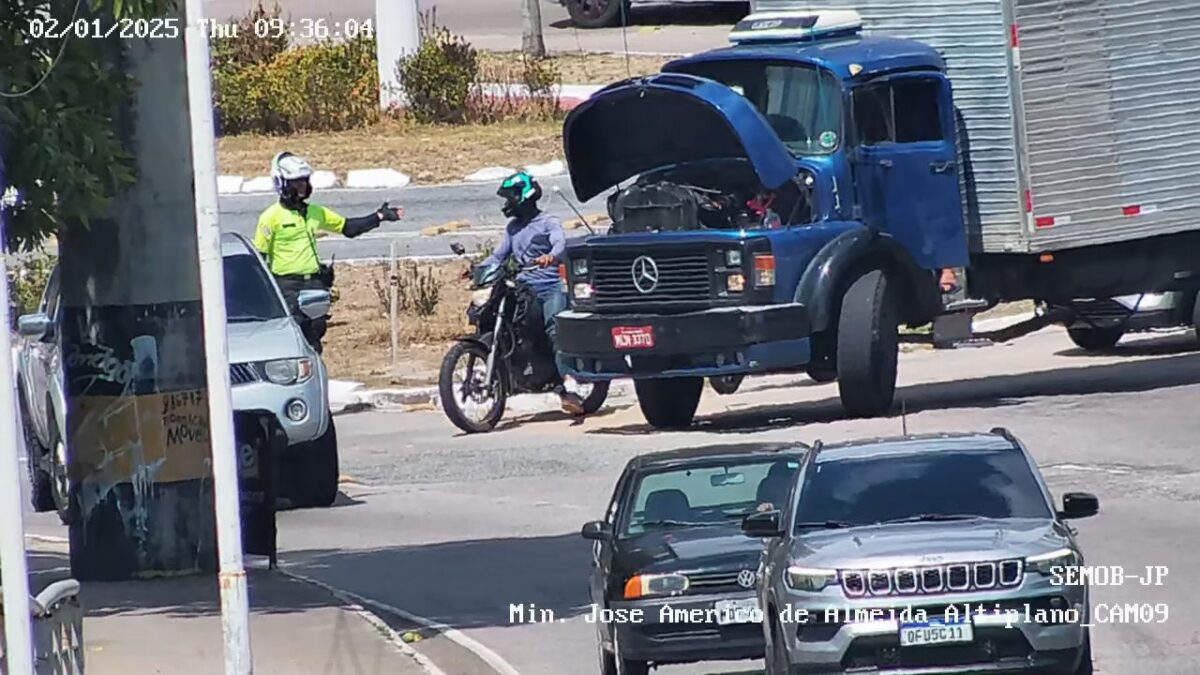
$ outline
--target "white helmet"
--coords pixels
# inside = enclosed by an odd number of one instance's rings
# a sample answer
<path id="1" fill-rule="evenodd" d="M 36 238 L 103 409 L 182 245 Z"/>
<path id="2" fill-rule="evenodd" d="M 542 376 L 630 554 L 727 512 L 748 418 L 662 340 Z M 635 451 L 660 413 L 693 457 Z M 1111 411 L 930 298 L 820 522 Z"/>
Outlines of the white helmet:
<path id="1" fill-rule="evenodd" d="M 308 178 L 312 176 L 313 172 L 309 164 L 304 158 L 285 151 L 278 154 L 272 159 L 271 174 L 276 192 L 282 192 L 287 182 L 292 180 Z"/>

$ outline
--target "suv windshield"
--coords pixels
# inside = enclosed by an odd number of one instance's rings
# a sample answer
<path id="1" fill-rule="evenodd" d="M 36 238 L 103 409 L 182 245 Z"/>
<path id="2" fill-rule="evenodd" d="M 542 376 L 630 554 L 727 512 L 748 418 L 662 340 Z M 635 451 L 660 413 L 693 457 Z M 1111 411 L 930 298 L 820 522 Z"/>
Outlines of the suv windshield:
<path id="1" fill-rule="evenodd" d="M 790 491 L 800 462 L 794 457 L 747 462 L 731 459 L 724 462 L 711 462 L 644 474 L 638 479 L 633 491 L 632 508 L 627 508 L 622 529 L 622 535 L 636 535 L 652 530 L 695 525 L 738 524 L 745 515 L 755 511 L 762 503 L 768 503 L 779 510 Z"/>
<path id="2" fill-rule="evenodd" d="M 830 460 L 814 464 L 806 474 L 801 488 L 796 517 L 796 530 L 820 527 L 853 527 L 900 520 L 935 520 L 961 518 L 1052 518 L 1042 490 L 1022 453 L 1010 450 L 976 450 L 944 451 L 938 450 L 899 455 L 891 454 Z"/>
<path id="3" fill-rule="evenodd" d="M 828 71 L 804 64 L 750 60 L 731 60 L 694 63 L 681 66 L 675 70 L 721 82 L 748 98 L 765 117 L 787 148 L 795 155 L 819 155 L 832 153 L 838 146 L 841 134 L 842 98 L 838 80 Z"/>
<path id="4" fill-rule="evenodd" d="M 231 322 L 248 321 L 259 321 L 288 317 L 266 272 L 252 255 L 229 255 L 223 257 L 223 263 L 227 320 Z"/>

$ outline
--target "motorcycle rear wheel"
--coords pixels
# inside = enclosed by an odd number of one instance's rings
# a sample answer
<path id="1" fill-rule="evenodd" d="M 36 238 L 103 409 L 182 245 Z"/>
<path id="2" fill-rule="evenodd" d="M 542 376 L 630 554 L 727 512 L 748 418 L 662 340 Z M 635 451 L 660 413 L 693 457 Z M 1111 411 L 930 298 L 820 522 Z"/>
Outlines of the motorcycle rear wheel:
<path id="1" fill-rule="evenodd" d="M 485 390 L 482 380 L 486 372 L 488 352 L 484 345 L 474 342 L 457 342 L 449 349 L 443 360 L 439 376 L 439 394 L 441 407 L 449 420 L 457 427 L 467 433 L 482 433 L 490 431 L 498 424 L 505 411 L 507 395 L 506 379 L 502 377 L 501 364 L 497 362 L 489 393 Z M 477 420 L 468 415 L 464 407 L 468 402 L 488 403 Z M 461 382 L 454 381 L 459 362 L 466 358 L 466 371 Z"/>

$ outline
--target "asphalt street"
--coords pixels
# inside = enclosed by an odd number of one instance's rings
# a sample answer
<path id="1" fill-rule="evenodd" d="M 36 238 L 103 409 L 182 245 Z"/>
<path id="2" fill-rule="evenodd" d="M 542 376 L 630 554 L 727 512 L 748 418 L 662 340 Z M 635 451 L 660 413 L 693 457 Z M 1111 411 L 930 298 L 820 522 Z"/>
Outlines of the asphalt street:
<path id="1" fill-rule="evenodd" d="M 615 28 L 587 30 L 575 28 L 561 5 L 551 0 L 543 0 L 540 6 L 546 47 L 553 51 L 623 52 L 627 45 L 631 52 L 691 53 L 725 44 L 730 26 L 746 13 L 749 3 L 683 4 L 666 4 L 636 8 L 630 13 L 627 29 Z M 465 37 L 477 48 L 495 50 L 516 50 L 520 48 L 522 31 L 521 0 L 420 0 L 421 11 L 435 10 L 438 23 Z M 303 19 L 325 19 L 330 27 L 349 18 L 361 20 L 374 16 L 376 0 L 345 0 L 335 3 L 324 0 L 277 0 L 284 13 L 296 21 Z M 256 5 L 259 0 L 204 0 L 205 16 L 217 19 L 240 16 Z M 267 0 L 262 3 L 270 8 L 274 3 Z"/>
<path id="2" fill-rule="evenodd" d="M 345 492 L 333 509 L 284 512 L 280 518 L 282 558 L 290 568 L 405 614 L 381 612 L 402 629 L 414 627 L 412 615 L 456 628 L 452 638 L 427 630 L 416 646 L 454 675 L 597 673 L 594 628 L 584 621 L 590 548 L 577 534 L 582 522 L 600 517 L 621 468 L 634 455 L 657 449 L 731 442 L 836 440 L 901 434 L 901 417 L 851 421 L 842 419 L 834 384 L 818 385 L 799 376 L 750 379 L 738 394 L 721 398 L 706 389 L 697 429 L 685 433 L 652 433 L 628 399 L 577 425 L 554 412 L 511 420 L 492 434 L 463 437 L 438 412 L 360 413 L 337 417 Z M 1073 348 L 1061 329 L 1049 329 L 1007 345 L 947 352 L 917 351 L 903 356 L 900 394 L 909 433 L 1008 428 L 1029 445 L 1056 497 L 1069 490 L 1093 491 L 1101 499 L 1101 514 L 1076 524 L 1088 565 L 1167 566 L 1164 586 L 1092 586 L 1092 605 L 1165 603 L 1170 611 L 1166 624 L 1100 623 L 1093 630 L 1096 667 L 1101 674 L 1177 675 L 1194 672 L 1200 657 L 1200 604 L 1194 591 L 1200 572 L 1195 523 L 1200 519 L 1200 467 L 1194 454 L 1200 430 L 1200 352 L 1192 332 L 1130 339 L 1112 355 L 1086 355 Z M 530 603 L 554 611 L 559 622 L 515 625 L 509 622 L 509 603 Z M 759 662 L 662 668 L 665 675 L 761 671 Z M 63 534 L 52 515 L 41 514 L 28 519 L 34 533 Z"/>
<path id="3" fill-rule="evenodd" d="M 458 240 L 471 252 L 488 241 L 498 241 L 505 220 L 500 211 L 501 202 L 495 194 L 497 185 L 489 182 L 438 186 L 412 186 L 397 190 L 322 190 L 315 193 L 311 201 L 327 206 L 348 217 L 370 213 L 385 201 L 405 208 L 405 219 L 394 223 L 385 223 L 371 232 L 354 239 L 335 236 L 322 237 L 317 242 L 322 259 L 345 260 L 387 258 L 393 240 L 398 244 L 398 255 L 415 257 L 450 255 L 449 244 Z M 225 195 L 220 197 L 220 222 L 223 230 L 234 231 L 252 237 L 259 213 L 276 199 L 273 194 Z M 565 176 L 540 179 L 545 193 L 541 203 L 546 210 L 560 217 L 564 222 L 578 219 L 566 200 L 570 199 L 585 216 L 605 213 L 605 204 L 603 195 L 581 205 L 575 201 L 569 179 Z M 421 229 L 453 221 L 467 221 L 469 228 L 439 236 L 422 236 Z M 569 232 L 567 236 L 580 236 L 588 232 L 580 228 Z M 560 196 L 551 191 L 556 185 L 563 191 Z"/>

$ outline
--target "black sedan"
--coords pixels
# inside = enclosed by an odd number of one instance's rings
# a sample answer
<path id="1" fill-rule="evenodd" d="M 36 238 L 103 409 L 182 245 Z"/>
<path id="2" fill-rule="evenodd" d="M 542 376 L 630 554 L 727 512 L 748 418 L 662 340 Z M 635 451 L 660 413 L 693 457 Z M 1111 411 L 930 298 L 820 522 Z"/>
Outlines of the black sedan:
<path id="1" fill-rule="evenodd" d="M 602 675 L 642 675 L 653 665 L 719 660 L 761 659 L 764 652 L 762 614 L 754 591 L 764 542 L 741 532 L 742 517 L 754 512 L 780 508 L 789 495 L 806 448 L 795 444 L 783 446 L 757 444 L 684 449 L 640 456 L 630 461 L 617 483 L 604 520 L 585 523 L 581 536 L 595 541 L 591 581 L 592 619 L 597 626 Z"/>

